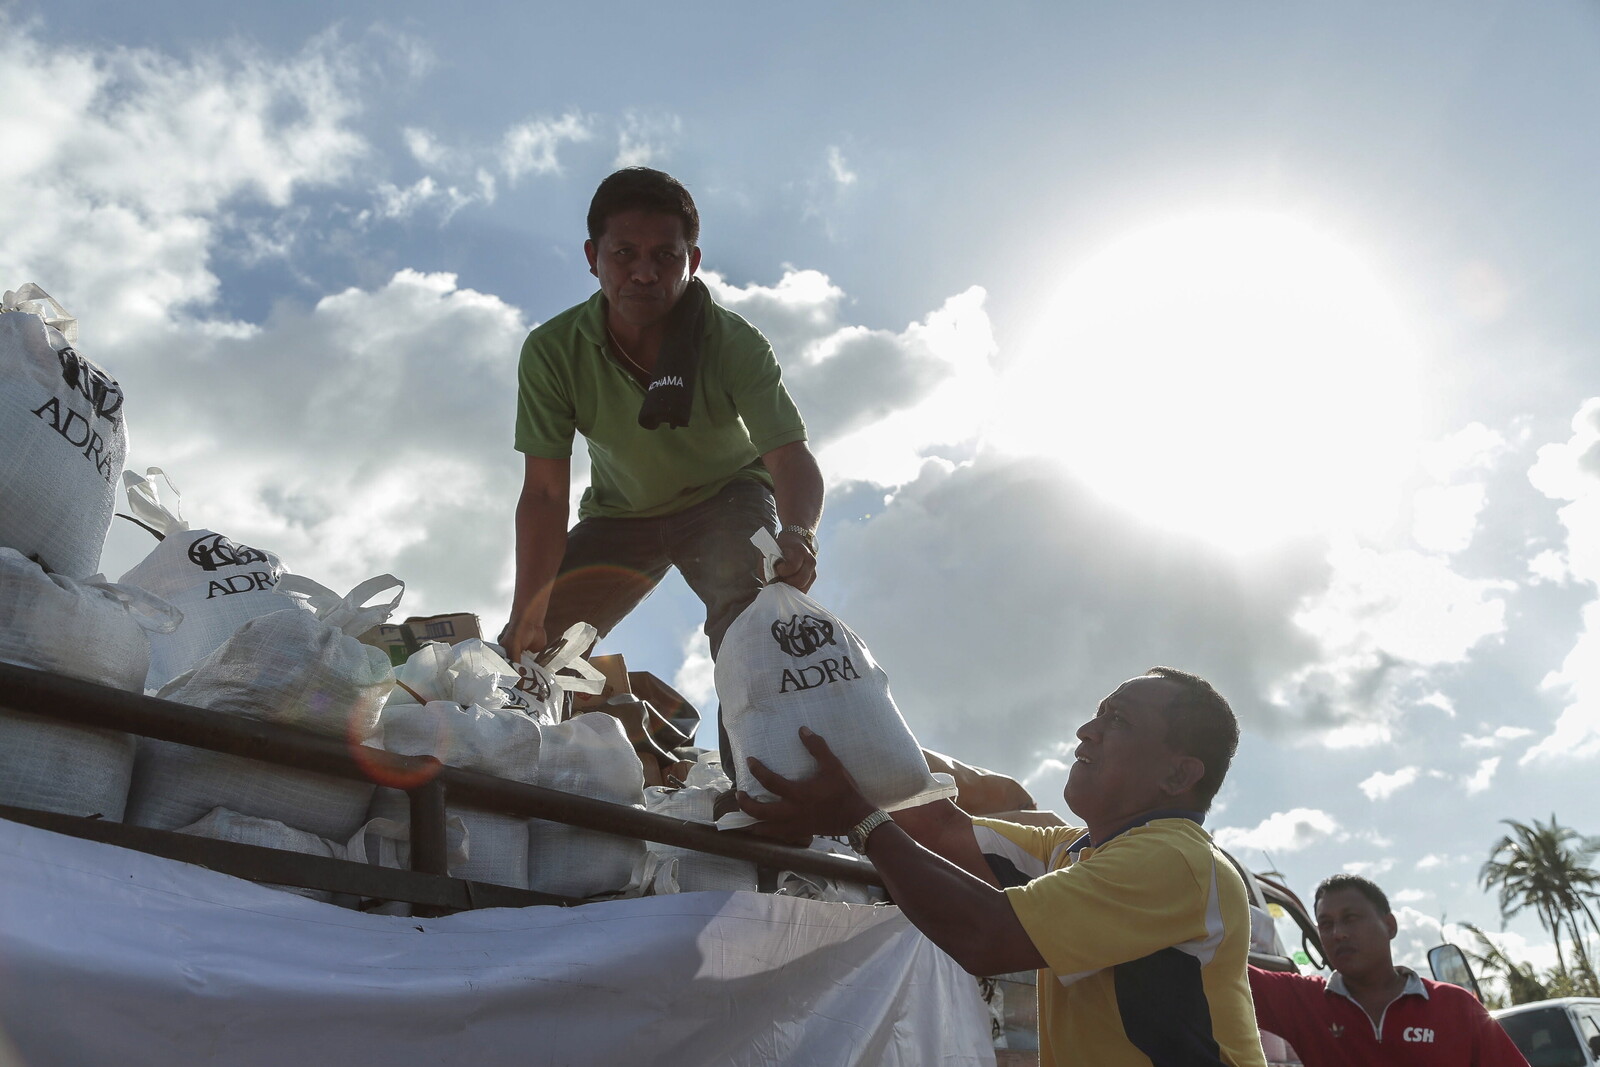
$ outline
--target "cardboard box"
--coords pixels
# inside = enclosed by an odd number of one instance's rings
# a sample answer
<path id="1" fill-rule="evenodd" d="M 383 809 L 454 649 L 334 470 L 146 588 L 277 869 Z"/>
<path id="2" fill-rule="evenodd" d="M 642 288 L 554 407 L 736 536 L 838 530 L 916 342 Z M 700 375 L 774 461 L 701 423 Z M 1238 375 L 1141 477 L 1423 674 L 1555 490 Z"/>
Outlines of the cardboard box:
<path id="1" fill-rule="evenodd" d="M 358 638 L 362 643 L 385 650 L 393 666 L 401 666 L 424 642 L 437 641 L 453 645 L 472 638 L 481 638 L 481 625 L 477 616 L 469 613 L 455 613 L 421 617 L 412 617 L 399 624 L 387 623 L 371 628 Z"/>
<path id="2" fill-rule="evenodd" d="M 595 709 L 618 695 L 631 695 L 633 691 L 624 659 L 620 653 L 590 657 L 587 662 L 603 674 L 606 680 L 605 688 L 598 694 L 592 694 L 576 692 L 571 693 L 572 715 Z"/>

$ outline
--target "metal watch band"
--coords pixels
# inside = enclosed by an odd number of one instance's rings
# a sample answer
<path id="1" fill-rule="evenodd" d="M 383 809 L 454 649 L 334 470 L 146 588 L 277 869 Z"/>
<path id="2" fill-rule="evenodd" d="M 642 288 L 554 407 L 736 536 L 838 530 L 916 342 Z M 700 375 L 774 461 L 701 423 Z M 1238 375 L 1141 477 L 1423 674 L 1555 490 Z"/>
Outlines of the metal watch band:
<path id="1" fill-rule="evenodd" d="M 790 533 L 799 536 L 813 556 L 817 555 L 817 543 L 814 531 L 807 527 L 797 524 L 789 524 L 784 526 L 781 532 Z"/>
<path id="2" fill-rule="evenodd" d="M 864 855 L 866 851 L 867 841 L 873 831 L 891 820 L 891 816 L 886 812 L 880 809 L 872 812 L 849 831 L 848 839 L 852 849 Z"/>

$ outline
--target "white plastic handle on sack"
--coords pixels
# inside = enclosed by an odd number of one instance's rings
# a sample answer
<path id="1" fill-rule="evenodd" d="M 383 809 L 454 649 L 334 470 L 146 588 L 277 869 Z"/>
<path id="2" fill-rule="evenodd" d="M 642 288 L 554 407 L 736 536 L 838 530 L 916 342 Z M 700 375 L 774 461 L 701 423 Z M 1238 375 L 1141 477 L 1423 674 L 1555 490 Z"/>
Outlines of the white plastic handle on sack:
<path id="1" fill-rule="evenodd" d="M 763 526 L 756 530 L 749 540 L 762 553 L 763 581 L 770 584 L 776 577 L 775 563 L 783 559 L 783 553 L 774 536 Z"/>
<path id="2" fill-rule="evenodd" d="M 183 612 L 167 601 L 136 586 L 99 580 L 93 577 L 81 583 L 84 587 L 99 592 L 120 603 L 128 609 L 129 616 L 142 628 L 150 632 L 161 634 L 173 633 L 183 621 Z"/>
<path id="3" fill-rule="evenodd" d="M 132 471 L 124 471 L 123 476 L 130 510 L 138 521 L 155 531 L 160 538 L 190 530 L 189 524 L 181 518 L 181 493 L 160 467 L 149 467 L 143 477 Z M 161 502 L 160 494 L 154 480 L 157 475 L 165 481 L 172 499 L 170 508 Z"/>
<path id="4" fill-rule="evenodd" d="M 405 583 L 391 574 L 385 574 L 371 578 L 359 584 L 343 597 L 305 575 L 284 574 L 275 586 L 274 592 L 305 599 L 319 619 L 351 636 L 357 636 L 386 621 L 394 612 L 403 596 Z M 379 593 L 394 588 L 399 589 L 388 603 L 367 606 L 366 602 Z"/>
<path id="5" fill-rule="evenodd" d="M 57 330 L 70 345 L 77 340 L 77 320 L 39 286 L 31 282 L 14 291 L 7 290 L 0 299 L 0 312 L 17 312 L 36 315 L 47 325 Z"/>
<path id="6" fill-rule="evenodd" d="M 522 679 L 517 687 L 531 692 L 543 703 L 547 703 L 561 692 L 597 694 L 603 691 L 606 681 L 602 672 L 583 659 L 581 653 L 595 641 L 598 630 L 588 622 L 578 622 L 571 625 L 554 648 L 548 663 L 540 663 L 534 653 L 525 651 L 517 670 Z M 564 670 L 572 671 L 576 676 L 559 674 Z"/>

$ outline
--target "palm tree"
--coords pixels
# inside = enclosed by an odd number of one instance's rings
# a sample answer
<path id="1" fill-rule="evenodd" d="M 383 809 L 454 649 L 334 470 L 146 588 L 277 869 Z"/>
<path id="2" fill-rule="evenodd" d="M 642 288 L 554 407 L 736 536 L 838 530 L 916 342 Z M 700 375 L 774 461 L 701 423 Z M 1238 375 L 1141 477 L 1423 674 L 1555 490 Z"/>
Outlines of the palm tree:
<path id="1" fill-rule="evenodd" d="M 1484 889 L 1496 888 L 1503 920 L 1531 908 L 1555 941 L 1559 970 L 1570 973 L 1563 948 L 1564 935 L 1570 934 L 1577 957 L 1577 975 L 1594 984 L 1596 975 L 1588 953 L 1585 932 L 1579 925 L 1578 912 L 1583 912 L 1593 929 L 1600 930 L 1588 901 L 1600 898 L 1600 874 L 1591 865 L 1600 850 L 1600 839 L 1584 837 L 1570 828 L 1559 825 L 1553 814 L 1548 826 L 1535 819 L 1531 826 L 1512 820 L 1503 820 L 1514 832 L 1503 837 L 1492 849 L 1491 856 L 1479 872 Z"/>
<path id="2" fill-rule="evenodd" d="M 1516 963 L 1477 926 L 1467 923 L 1462 926 L 1474 935 L 1479 951 L 1467 953 L 1475 964 L 1484 969 L 1485 975 L 1497 975 L 1505 984 L 1510 1004 L 1522 1004 L 1548 999 L 1551 994 L 1531 965 Z"/>

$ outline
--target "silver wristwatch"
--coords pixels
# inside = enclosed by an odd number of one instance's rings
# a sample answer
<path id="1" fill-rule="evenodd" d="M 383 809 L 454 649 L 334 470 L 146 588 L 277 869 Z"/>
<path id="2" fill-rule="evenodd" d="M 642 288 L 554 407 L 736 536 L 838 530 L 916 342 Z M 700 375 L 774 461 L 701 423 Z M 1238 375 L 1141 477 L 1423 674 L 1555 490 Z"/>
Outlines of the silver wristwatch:
<path id="1" fill-rule="evenodd" d="M 788 524 L 782 528 L 782 533 L 791 533 L 799 536 L 814 558 L 818 552 L 818 546 L 814 530 L 799 524 Z"/>
<path id="2" fill-rule="evenodd" d="M 867 841 L 872 832 L 885 823 L 891 821 L 891 816 L 886 812 L 880 809 L 872 812 L 851 829 L 848 834 L 848 841 L 852 849 L 865 856 Z"/>

